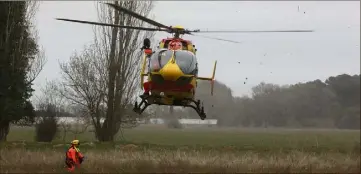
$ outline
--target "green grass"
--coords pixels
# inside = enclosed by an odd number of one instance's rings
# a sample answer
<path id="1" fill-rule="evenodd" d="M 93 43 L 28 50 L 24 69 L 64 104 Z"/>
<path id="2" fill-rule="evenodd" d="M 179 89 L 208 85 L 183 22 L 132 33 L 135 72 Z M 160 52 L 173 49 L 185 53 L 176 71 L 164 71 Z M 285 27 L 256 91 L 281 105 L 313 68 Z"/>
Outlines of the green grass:
<path id="1" fill-rule="evenodd" d="M 291 151 L 295 149 L 312 152 L 326 152 L 330 151 L 335 152 L 354 152 L 360 148 L 360 131 L 321 130 L 293 130 L 239 129 L 225 129 L 217 128 L 189 129 L 177 130 L 158 127 L 143 126 L 139 128 L 124 130 L 124 139 L 118 143 L 136 144 L 149 147 L 170 148 L 174 148 L 186 146 L 198 149 L 213 149 L 221 147 L 230 147 L 242 151 L 252 150 L 257 151 Z M 17 141 L 24 140 L 30 143 L 34 141 L 34 128 L 12 128 L 7 141 Z M 97 141 L 94 138 L 94 134 L 89 132 L 76 136 L 83 142 Z M 67 143 L 71 141 L 75 136 L 69 133 L 66 138 Z M 63 143 L 60 136 L 53 143 Z M 117 135 L 117 139 L 120 140 L 120 135 Z"/>
<path id="2" fill-rule="evenodd" d="M 158 126 L 141 126 L 134 129 L 128 129 L 124 131 L 124 140 L 118 134 L 114 143 L 99 143 L 95 141 L 93 133 L 89 132 L 75 136 L 82 144 L 80 148 L 87 158 L 80 172 L 90 172 L 95 173 L 110 172 L 114 173 L 149 172 L 181 173 L 186 172 L 215 172 L 219 173 L 240 172 L 267 172 L 298 173 L 303 172 L 310 173 L 314 172 L 353 173 L 360 171 L 360 131 L 334 130 L 297 130 L 275 129 L 257 129 L 193 128 L 177 130 Z M 30 172 L 64 172 L 65 168 L 63 163 L 64 152 L 75 135 L 68 133 L 64 143 L 60 136 L 51 143 L 40 143 L 34 142 L 34 128 L 26 128 L 12 127 L 6 143 L 1 143 L 0 158 L 2 168 L 0 173 L 15 172 L 19 173 Z"/>

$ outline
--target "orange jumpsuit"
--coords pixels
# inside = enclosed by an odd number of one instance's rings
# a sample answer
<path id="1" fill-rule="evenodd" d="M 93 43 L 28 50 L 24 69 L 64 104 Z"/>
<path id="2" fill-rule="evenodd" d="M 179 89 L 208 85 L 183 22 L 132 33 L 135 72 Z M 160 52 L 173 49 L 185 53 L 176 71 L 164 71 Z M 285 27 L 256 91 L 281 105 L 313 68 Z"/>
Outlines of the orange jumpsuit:
<path id="1" fill-rule="evenodd" d="M 84 157 L 79 151 L 76 147 L 72 146 L 67 150 L 66 155 L 66 160 L 65 162 L 67 166 L 69 172 L 70 170 L 70 172 L 74 171 L 75 167 L 79 168 L 81 163 L 82 163 Z"/>

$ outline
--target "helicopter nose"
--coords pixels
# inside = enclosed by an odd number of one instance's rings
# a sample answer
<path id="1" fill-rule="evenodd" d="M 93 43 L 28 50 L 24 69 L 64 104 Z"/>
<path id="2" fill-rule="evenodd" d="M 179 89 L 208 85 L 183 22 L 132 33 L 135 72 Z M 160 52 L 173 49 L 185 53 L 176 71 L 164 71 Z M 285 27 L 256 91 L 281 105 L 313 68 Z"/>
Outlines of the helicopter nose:
<path id="1" fill-rule="evenodd" d="M 160 72 L 164 79 L 167 80 L 175 81 L 176 80 L 183 74 L 181 70 L 177 64 L 173 62 L 170 62 L 164 66 L 161 70 Z"/>

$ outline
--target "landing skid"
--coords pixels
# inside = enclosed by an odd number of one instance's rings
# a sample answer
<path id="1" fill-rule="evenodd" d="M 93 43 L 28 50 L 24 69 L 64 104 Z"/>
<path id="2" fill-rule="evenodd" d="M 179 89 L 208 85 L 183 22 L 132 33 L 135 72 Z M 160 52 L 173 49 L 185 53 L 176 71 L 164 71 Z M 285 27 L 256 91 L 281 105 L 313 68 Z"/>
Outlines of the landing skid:
<path id="1" fill-rule="evenodd" d="M 203 103 L 201 107 L 201 103 L 200 100 L 195 101 L 192 99 L 185 99 L 182 101 L 175 101 L 173 105 L 171 106 L 176 106 L 189 107 L 194 109 L 202 120 L 203 120 L 206 118 L 206 114 L 205 114 L 203 105 Z M 140 95 L 141 101 L 139 105 L 138 102 L 135 102 L 134 106 L 133 111 L 139 114 L 142 114 L 148 106 L 153 105 L 148 102 L 148 99 L 154 98 L 155 96 L 145 95 Z M 163 105 L 167 105 L 159 102 L 156 101 L 156 100 L 152 103 L 154 104 Z M 195 106 L 191 104 L 187 104 L 189 101 L 195 104 Z M 162 97 L 155 97 L 157 98 L 161 98 Z"/>

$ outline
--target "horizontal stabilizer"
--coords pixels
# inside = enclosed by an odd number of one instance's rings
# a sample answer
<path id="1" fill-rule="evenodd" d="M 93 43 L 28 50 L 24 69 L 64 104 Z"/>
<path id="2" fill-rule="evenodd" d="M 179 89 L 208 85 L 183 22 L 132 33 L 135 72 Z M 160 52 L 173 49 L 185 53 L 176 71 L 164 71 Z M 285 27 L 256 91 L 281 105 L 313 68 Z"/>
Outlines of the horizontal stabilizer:
<path id="1" fill-rule="evenodd" d="M 215 61 L 214 66 L 213 73 L 211 78 L 201 77 L 197 77 L 198 80 L 206 80 L 211 81 L 211 95 L 213 95 L 214 83 L 215 79 L 214 81 L 216 68 L 217 62 L 218 61 Z"/>

